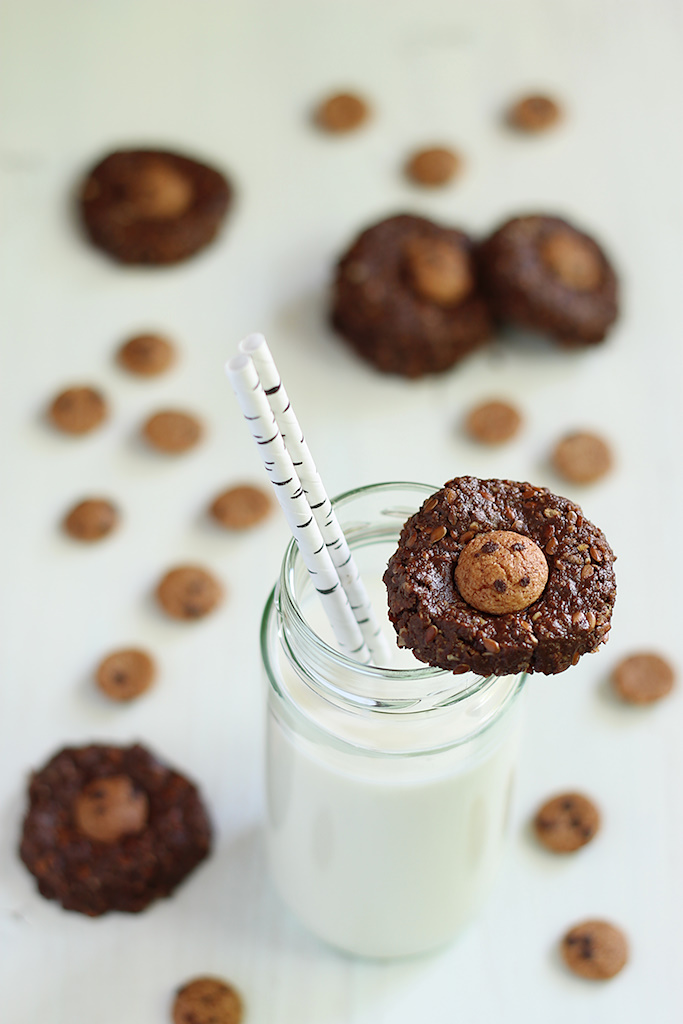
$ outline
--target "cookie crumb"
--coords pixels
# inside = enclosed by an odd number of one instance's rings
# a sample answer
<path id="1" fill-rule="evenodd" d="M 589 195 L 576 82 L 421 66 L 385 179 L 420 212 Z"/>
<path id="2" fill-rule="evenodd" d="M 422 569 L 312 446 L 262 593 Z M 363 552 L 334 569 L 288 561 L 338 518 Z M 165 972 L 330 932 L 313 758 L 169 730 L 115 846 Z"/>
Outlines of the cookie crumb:
<path id="1" fill-rule="evenodd" d="M 518 409 L 506 401 L 498 400 L 492 400 L 481 403 L 470 410 L 465 420 L 465 431 L 472 440 L 488 445 L 497 445 L 507 442 L 517 435 L 522 425 L 522 416 Z"/>
<path id="2" fill-rule="evenodd" d="M 436 187 L 445 185 L 455 178 L 461 171 L 463 166 L 462 156 L 452 150 L 444 147 L 433 147 L 415 152 L 408 160 L 405 166 L 405 172 L 408 178 L 415 184 L 428 187 Z"/>
<path id="3" fill-rule="evenodd" d="M 149 801 L 145 792 L 134 787 L 133 780 L 127 775 L 113 775 L 92 780 L 78 794 L 75 799 L 73 812 L 76 825 L 81 834 L 92 840 L 105 843 L 115 843 L 125 835 L 141 833 L 147 825 L 149 810 Z"/>
<path id="4" fill-rule="evenodd" d="M 244 530 L 256 525 L 264 519 L 271 513 L 273 505 L 270 495 L 260 488 L 249 485 L 240 485 L 228 489 L 217 496 L 212 503 L 209 509 L 210 514 L 217 523 L 230 530 Z"/>
<path id="5" fill-rule="evenodd" d="M 564 936 L 561 943 L 561 951 L 565 962 L 571 971 L 584 978 L 592 980 L 606 980 L 613 977 L 620 972 L 627 962 L 629 955 L 628 942 L 622 930 L 607 922 L 600 920 L 588 920 L 573 927 Z"/>
<path id="6" fill-rule="evenodd" d="M 609 473 L 613 465 L 613 456 L 609 444 L 598 435 L 587 432 L 576 432 L 566 436 L 559 441 L 553 450 L 551 458 L 554 469 L 564 480 L 573 483 L 583 484 L 595 482 Z"/>
<path id="7" fill-rule="evenodd" d="M 556 101 L 545 95 L 529 95 L 520 99 L 511 106 L 507 112 L 506 119 L 509 125 L 520 131 L 531 133 L 542 132 L 556 125 L 561 119 L 563 115 L 562 109 Z"/>
<path id="8" fill-rule="evenodd" d="M 626 702 L 637 704 L 647 704 L 660 700 L 670 693 L 674 685 L 675 673 L 671 664 L 659 655 L 651 652 L 639 652 L 624 658 L 613 670 L 611 680 L 616 693 Z"/>
<path id="9" fill-rule="evenodd" d="M 87 386 L 68 388 L 57 395 L 52 402 L 48 411 L 48 416 L 53 426 L 66 433 L 77 435 L 88 433 L 100 425 L 106 418 L 108 414 L 107 404 L 102 393 L 94 388 Z"/>
<path id="10" fill-rule="evenodd" d="M 548 564 L 543 553 L 536 543 L 529 538 L 511 531 L 488 531 L 479 534 L 469 542 L 461 553 L 456 564 L 454 575 L 457 588 L 465 601 L 477 610 L 493 614 L 502 614 L 519 611 L 527 607 L 540 597 L 548 580 Z"/>
<path id="11" fill-rule="evenodd" d="M 172 1011 L 173 1024 L 240 1024 L 243 1014 L 243 1003 L 240 995 L 235 988 L 223 980 L 215 977 L 201 977 L 192 980 L 179 989 L 174 1000 Z"/>
<path id="12" fill-rule="evenodd" d="M 318 105 L 314 112 L 314 120 L 318 127 L 328 132 L 335 133 L 343 133 L 355 130 L 367 121 L 371 113 L 369 105 L 362 97 L 352 93 L 337 93 L 328 97 Z"/>
<path id="13" fill-rule="evenodd" d="M 202 438 L 203 430 L 201 422 L 193 415 L 176 410 L 165 410 L 157 413 L 148 419 L 143 427 L 143 434 L 149 444 L 157 450 L 166 454 L 181 454 L 196 446 Z"/>
<path id="14" fill-rule="evenodd" d="M 156 676 L 156 665 L 151 656 L 141 649 L 122 649 L 113 652 L 103 659 L 97 667 L 95 676 L 98 687 L 110 699 L 123 702 L 135 699 L 150 688 Z"/>
<path id="15" fill-rule="evenodd" d="M 167 572 L 156 588 L 157 599 L 165 612 L 172 618 L 188 621 L 204 617 L 218 607 L 224 596 L 223 587 L 213 575 L 201 567 L 193 566 L 181 566 Z"/>
<path id="16" fill-rule="evenodd" d="M 173 345 L 166 337 L 156 334 L 147 333 L 133 336 L 119 348 L 116 358 L 120 366 L 129 372 L 139 376 L 149 377 L 158 375 L 166 371 L 176 360 L 176 351 Z"/>
<path id="17" fill-rule="evenodd" d="M 600 814 L 594 803 L 582 794 L 568 791 L 549 800 L 540 807 L 535 816 L 533 824 L 537 838 L 547 849 L 555 853 L 566 853 L 573 852 L 585 845 L 596 835 L 600 826 Z"/>
<path id="18" fill-rule="evenodd" d="M 110 502 L 104 499 L 89 499 L 81 502 L 72 508 L 63 520 L 63 528 L 72 538 L 80 541 L 91 542 L 100 540 L 109 535 L 116 527 L 119 521 L 119 514 L 115 506 Z"/>

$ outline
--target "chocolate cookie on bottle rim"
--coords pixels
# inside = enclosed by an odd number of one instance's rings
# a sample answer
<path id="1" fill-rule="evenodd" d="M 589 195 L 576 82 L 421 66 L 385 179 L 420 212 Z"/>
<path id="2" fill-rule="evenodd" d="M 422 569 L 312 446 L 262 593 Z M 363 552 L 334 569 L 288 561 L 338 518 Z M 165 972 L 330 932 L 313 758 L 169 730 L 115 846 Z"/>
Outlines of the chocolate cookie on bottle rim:
<path id="1" fill-rule="evenodd" d="M 594 344 L 603 340 L 618 314 L 618 284 L 615 272 L 604 252 L 595 240 L 561 218 L 543 215 L 517 217 L 505 223 L 480 246 L 479 259 L 482 281 L 496 317 L 513 324 L 550 334 L 564 345 L 577 346 Z"/>
<path id="2" fill-rule="evenodd" d="M 172 264 L 189 258 L 211 242 L 220 229 L 232 198 L 232 187 L 220 171 L 185 156 L 162 150 L 119 150 L 108 155 L 89 171 L 81 188 L 78 200 L 83 223 L 92 242 L 117 260 L 130 264 Z"/>
<path id="3" fill-rule="evenodd" d="M 397 549 L 391 557 L 383 578 L 388 590 L 389 616 L 397 632 L 399 646 L 410 648 L 419 660 L 455 673 L 470 671 L 486 676 L 525 672 L 560 673 L 607 640 L 616 591 L 612 551 L 603 533 L 584 517 L 579 505 L 530 483 L 462 477 L 447 482 L 404 524 Z M 458 568 L 470 566 L 465 579 Z"/>
<path id="4" fill-rule="evenodd" d="M 183 776 L 165 765 L 139 744 L 126 748 L 94 744 L 80 748 L 64 748 L 30 779 L 29 808 L 24 821 L 20 849 L 21 859 L 36 878 L 41 895 L 59 901 L 64 908 L 95 917 L 112 910 L 138 913 L 158 898 L 168 896 L 211 850 L 211 827 L 197 788 Z"/>
<path id="5" fill-rule="evenodd" d="M 466 234 L 454 228 L 445 228 L 420 217 L 400 215 L 379 222 L 363 232 L 339 261 L 335 278 L 331 317 L 334 327 L 361 356 L 382 371 L 413 378 L 445 370 L 490 338 L 492 322 L 485 300 L 478 289 L 472 242 Z"/>

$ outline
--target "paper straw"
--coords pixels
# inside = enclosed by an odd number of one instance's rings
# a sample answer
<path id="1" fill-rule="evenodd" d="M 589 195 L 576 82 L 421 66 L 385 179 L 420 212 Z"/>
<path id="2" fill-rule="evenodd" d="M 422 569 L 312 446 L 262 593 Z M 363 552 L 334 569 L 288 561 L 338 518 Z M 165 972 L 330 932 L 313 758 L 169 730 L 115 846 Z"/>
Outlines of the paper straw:
<path id="1" fill-rule="evenodd" d="M 315 588 L 318 593 L 340 648 L 357 660 L 369 662 L 370 655 L 361 633 L 306 497 L 251 358 L 242 352 L 226 364 L 226 370 L 267 472 Z"/>
<path id="2" fill-rule="evenodd" d="M 239 349 L 252 358 L 278 427 L 283 437 L 322 535 L 347 596 L 348 601 L 375 664 L 387 664 L 389 657 L 388 647 L 375 617 L 369 598 L 356 564 L 325 489 L 265 338 L 262 334 L 252 334 L 240 343 Z"/>

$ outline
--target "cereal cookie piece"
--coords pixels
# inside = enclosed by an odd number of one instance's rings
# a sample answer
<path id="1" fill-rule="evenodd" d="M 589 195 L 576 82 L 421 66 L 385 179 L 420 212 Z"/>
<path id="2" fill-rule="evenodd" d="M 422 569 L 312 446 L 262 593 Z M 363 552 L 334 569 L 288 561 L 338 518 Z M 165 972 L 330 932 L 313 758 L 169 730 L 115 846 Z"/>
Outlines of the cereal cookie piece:
<path id="1" fill-rule="evenodd" d="M 219 231 L 232 198 L 232 188 L 224 176 L 213 168 L 182 155 L 161 150 L 123 150 L 111 153 L 90 170 L 82 186 L 79 199 L 80 211 L 85 228 L 92 242 L 115 259 L 128 264 L 171 264 L 189 258 L 210 243 Z"/>
<path id="2" fill-rule="evenodd" d="M 383 577 L 388 590 L 389 616 L 397 632 L 399 646 L 410 648 L 419 660 L 455 673 L 469 671 L 486 676 L 524 672 L 557 673 L 578 662 L 581 655 L 594 650 L 607 639 L 616 592 L 612 551 L 603 533 L 583 516 L 579 505 L 528 483 L 460 477 L 447 482 L 404 525 L 397 548 Z"/>
<path id="3" fill-rule="evenodd" d="M 155 900 L 169 895 L 210 851 L 211 827 L 197 788 L 182 775 L 162 763 L 140 745 L 125 748 L 93 744 L 82 748 L 64 748 L 30 779 L 29 808 L 24 821 L 20 850 L 21 859 L 37 880 L 40 893 L 46 898 L 58 900 L 64 908 L 95 917 L 112 910 L 138 913 Z"/>
<path id="4" fill-rule="evenodd" d="M 334 289 L 332 321 L 337 330 L 360 355 L 382 371 L 414 377 L 445 370 L 486 341 L 492 332 L 492 322 L 485 302 L 478 289 L 472 242 L 462 231 L 441 227 L 423 218 L 401 215 L 382 221 L 363 232 L 339 262 Z"/>
<path id="5" fill-rule="evenodd" d="M 536 215 L 516 218 L 505 223 L 480 248 L 480 263 L 483 283 L 495 313 L 501 319 L 517 325 L 550 334 L 563 344 L 571 346 L 594 344 L 603 340 L 617 316 L 617 278 L 608 258 L 595 240 L 559 217 Z"/>

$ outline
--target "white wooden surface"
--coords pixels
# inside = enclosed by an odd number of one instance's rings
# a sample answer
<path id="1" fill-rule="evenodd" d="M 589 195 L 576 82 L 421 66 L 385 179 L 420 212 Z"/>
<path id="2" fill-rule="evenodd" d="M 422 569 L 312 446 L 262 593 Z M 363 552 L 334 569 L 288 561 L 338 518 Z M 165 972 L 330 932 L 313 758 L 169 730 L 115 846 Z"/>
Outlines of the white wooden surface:
<path id="1" fill-rule="evenodd" d="M 250 1024 L 373 1024 L 615 1021 L 672 1024 L 681 1020 L 681 693 L 646 711 L 617 705 L 605 681 L 620 654 L 645 645 L 680 661 L 680 522 L 681 269 L 680 3 L 646 0 L 522 0 L 265 3 L 254 0 L 4 0 L 2 39 L 2 406 L 3 471 L 0 738 L 0 1017 L 9 1024 L 144 1024 L 166 1021 L 173 987 L 199 972 L 225 975 L 244 991 Z M 280 907 L 265 877 L 260 833 L 263 814 L 258 620 L 287 536 L 281 520 L 236 540 L 207 525 L 202 509 L 217 490 L 235 479 L 260 479 L 260 468 L 220 367 L 240 337 L 256 328 L 268 335 L 330 490 L 391 478 L 440 482 L 461 472 L 526 478 L 560 488 L 544 462 L 550 443 L 569 427 L 594 427 L 614 440 L 620 465 L 606 482 L 570 493 L 607 532 L 618 555 L 619 600 L 609 647 L 561 677 L 533 679 L 510 854 L 494 896 L 479 921 L 456 944 L 433 958 L 390 964 L 356 962 L 321 946 Z M 573 355 L 521 335 L 499 343 L 443 377 L 413 383 L 376 375 L 336 341 L 324 322 L 325 288 L 335 256 L 361 226 L 392 211 L 417 211 L 482 233 L 513 212 L 564 211 L 602 237 L 623 274 L 624 314 L 608 345 Z M 41 899 L 15 853 L 27 775 L 65 742 L 142 740 L 200 781 L 218 831 L 214 855 L 175 896 L 139 916 L 88 920 Z M 214 160 L 234 177 L 239 195 L 228 229 L 211 251 L 173 270 L 123 270 L 88 247 L 78 235 L 67 200 L 81 172 L 110 147 L 164 143 Z M 604 808 L 603 833 L 575 858 L 556 859 L 534 846 L 526 825 L 539 800 L 565 786 L 586 789 Z M 565 973 L 555 943 L 566 926 L 586 916 L 607 916 L 624 926 L 633 943 L 632 963 L 611 983 L 591 985 Z M 226 581 L 231 597 L 219 614 L 189 627 L 161 620 L 149 593 L 165 568 L 188 559 L 206 562 Z M 93 693 L 90 675 L 101 654 L 123 643 L 142 643 L 156 652 L 163 669 L 157 689 L 131 707 L 110 706 Z M 40 418 L 46 402 L 60 386 L 82 380 L 103 386 L 114 412 L 105 429 L 74 442 L 50 432 Z M 167 402 L 198 410 L 209 424 L 208 442 L 177 462 L 151 455 L 134 439 L 142 417 Z M 468 444 L 456 430 L 463 409 L 492 393 L 515 397 L 527 413 L 526 430 L 513 445 L 488 453 Z M 167 328 L 182 348 L 182 361 L 170 375 L 148 384 L 128 378 L 112 365 L 113 348 L 130 332 L 147 327 Z M 364 91 L 377 107 L 373 125 L 346 140 L 320 137 L 306 121 L 311 102 L 329 89 L 348 85 Z M 467 154 L 467 172 L 455 187 L 428 195 L 405 185 L 398 168 L 412 146 L 444 140 Z M 520 139 L 500 126 L 500 107 L 529 86 L 547 88 L 567 100 L 568 122 L 546 138 Z M 122 530 L 94 549 L 63 538 L 56 525 L 70 503 L 89 493 L 111 494 L 126 512 Z"/>

